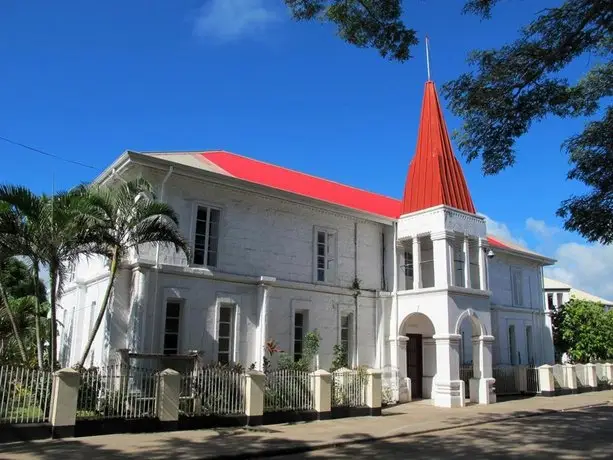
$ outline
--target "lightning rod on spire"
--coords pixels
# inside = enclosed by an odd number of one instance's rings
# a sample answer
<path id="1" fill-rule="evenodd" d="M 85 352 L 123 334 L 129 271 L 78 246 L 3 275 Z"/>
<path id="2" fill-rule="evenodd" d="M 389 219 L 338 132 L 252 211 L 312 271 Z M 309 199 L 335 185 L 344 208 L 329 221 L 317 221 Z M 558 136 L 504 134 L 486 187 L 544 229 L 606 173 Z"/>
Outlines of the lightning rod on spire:
<path id="1" fill-rule="evenodd" d="M 426 53 L 427 73 L 428 81 L 431 81 L 430 60 L 429 38 L 427 35 L 425 39 Z"/>

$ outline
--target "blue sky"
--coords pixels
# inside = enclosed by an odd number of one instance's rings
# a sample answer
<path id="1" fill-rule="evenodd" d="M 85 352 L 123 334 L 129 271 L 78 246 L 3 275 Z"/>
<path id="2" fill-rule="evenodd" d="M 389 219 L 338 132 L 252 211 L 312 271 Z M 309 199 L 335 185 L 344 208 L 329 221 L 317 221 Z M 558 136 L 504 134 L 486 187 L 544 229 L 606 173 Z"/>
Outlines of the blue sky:
<path id="1" fill-rule="evenodd" d="M 421 98 L 426 74 L 423 46 L 413 49 L 415 58 L 404 64 L 385 62 L 375 51 L 355 49 L 339 40 L 331 27 L 316 23 L 291 22 L 281 0 L 144 0 L 92 2 L 31 0 L 27 2 L 10 0 L 0 4 L 0 55 L 2 66 L 0 93 L 0 135 L 102 169 L 124 150 L 171 150 L 224 149 L 399 198 L 408 165 L 414 151 Z M 613 285 L 606 270 L 613 261 L 613 249 L 587 244 L 579 237 L 560 230 L 561 221 L 554 216 L 560 201 L 583 188 L 565 179 L 569 164 L 559 146 L 566 137 L 581 130 L 585 120 L 548 119 L 532 128 L 531 132 L 518 142 L 518 165 L 494 177 L 482 177 L 479 161 L 463 166 L 477 209 L 491 218 L 490 231 L 523 243 L 561 261 L 554 270 L 556 277 L 603 296 L 613 297 Z M 431 40 L 433 78 L 439 86 L 466 70 L 465 56 L 471 49 L 496 47 L 516 37 L 518 28 L 532 19 L 537 11 L 561 2 L 550 0 L 502 0 L 490 22 L 461 14 L 462 2 L 445 0 L 405 0 L 405 19 L 423 38 L 427 33 Z M 38 191 L 50 191 L 54 180 L 58 190 L 93 178 L 98 171 L 61 162 L 0 141 L 0 182 L 23 183 Z M 588 57 L 573 64 L 567 75 L 575 79 L 588 69 Z M 450 130 L 458 127 L 461 121 L 445 111 Z"/>

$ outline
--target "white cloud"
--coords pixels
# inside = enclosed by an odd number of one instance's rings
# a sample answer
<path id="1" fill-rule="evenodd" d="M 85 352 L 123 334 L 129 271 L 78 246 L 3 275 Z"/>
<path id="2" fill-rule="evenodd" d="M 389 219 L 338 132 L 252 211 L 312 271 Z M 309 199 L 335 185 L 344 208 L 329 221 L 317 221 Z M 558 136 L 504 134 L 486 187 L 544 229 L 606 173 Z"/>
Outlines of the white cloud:
<path id="1" fill-rule="evenodd" d="M 529 217 L 525 223 L 526 228 L 537 236 L 543 238 L 549 238 L 555 235 L 561 231 L 561 229 L 557 227 L 547 225 L 545 221 L 536 219 Z"/>
<path id="2" fill-rule="evenodd" d="M 597 244 L 590 245 L 572 242 L 568 242 L 559 245 L 556 250 L 554 256 L 558 261 L 554 266 L 546 269 L 546 275 L 571 285 L 576 288 L 607 299 L 613 299 L 613 278 L 610 273 L 613 268 L 613 246 L 605 246 Z"/>
<path id="3" fill-rule="evenodd" d="M 514 236 L 509 228 L 505 223 L 491 219 L 488 215 L 482 214 L 486 221 L 487 233 L 495 237 L 499 237 L 504 240 L 520 245 L 520 246 L 527 247 L 526 241 L 522 238 Z"/>
<path id="4" fill-rule="evenodd" d="M 194 22 L 194 34 L 200 37 L 213 38 L 224 41 L 231 41 L 246 36 L 260 33 L 267 27 L 281 19 L 278 10 L 271 9 L 272 2 L 268 0 L 206 0 L 203 6 L 199 9 Z"/>

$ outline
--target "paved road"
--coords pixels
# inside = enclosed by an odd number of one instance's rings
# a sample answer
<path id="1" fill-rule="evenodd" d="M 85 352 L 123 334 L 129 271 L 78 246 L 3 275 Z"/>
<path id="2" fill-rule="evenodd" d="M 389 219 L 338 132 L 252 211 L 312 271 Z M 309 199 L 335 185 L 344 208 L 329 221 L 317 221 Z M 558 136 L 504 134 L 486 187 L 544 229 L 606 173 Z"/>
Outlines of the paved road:
<path id="1" fill-rule="evenodd" d="M 355 459 L 366 458 L 393 459 L 447 459 L 451 458 L 472 459 L 495 459 L 510 458 L 533 459 L 608 459 L 613 458 L 613 406 L 605 406 L 504 421 L 460 429 L 453 429 L 425 435 L 405 436 L 364 444 L 347 444 L 331 449 L 277 458 L 285 460 L 303 458 Z"/>

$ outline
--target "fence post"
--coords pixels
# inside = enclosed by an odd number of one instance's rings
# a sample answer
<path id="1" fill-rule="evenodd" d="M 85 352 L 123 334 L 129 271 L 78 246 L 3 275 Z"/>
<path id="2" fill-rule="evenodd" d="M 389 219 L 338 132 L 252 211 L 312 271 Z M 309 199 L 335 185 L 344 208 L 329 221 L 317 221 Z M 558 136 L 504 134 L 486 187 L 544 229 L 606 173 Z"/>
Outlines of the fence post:
<path id="1" fill-rule="evenodd" d="M 539 384 L 542 396 L 555 396 L 555 386 L 553 374 L 553 367 L 546 364 L 538 367 L 538 372 Z"/>
<path id="2" fill-rule="evenodd" d="M 370 416 L 381 416 L 382 396 L 382 372 L 378 369 L 367 369 L 366 404 L 370 411 Z"/>
<path id="3" fill-rule="evenodd" d="M 64 368 L 53 373 L 52 391 L 50 420 L 52 427 L 52 438 L 74 437 L 75 429 L 77 405 L 78 393 L 80 381 L 80 375 L 78 371 L 68 368 Z"/>
<path id="4" fill-rule="evenodd" d="M 518 389 L 521 394 L 523 394 L 527 393 L 528 389 L 527 374 L 527 367 L 525 366 L 520 366 L 519 365 L 517 374 L 518 382 Z"/>
<path id="5" fill-rule="evenodd" d="M 596 391 L 598 386 L 598 381 L 596 369 L 596 365 L 592 363 L 585 364 L 586 379 L 587 385 L 592 391 Z"/>
<path id="6" fill-rule="evenodd" d="M 331 382 L 332 374 L 324 370 L 320 369 L 312 373 L 311 373 L 313 397 L 313 407 L 317 414 L 318 420 L 326 420 L 331 418 Z"/>
<path id="7" fill-rule="evenodd" d="M 178 429 L 180 386 L 181 375 L 177 371 L 170 369 L 166 369 L 158 374 L 158 382 L 156 398 L 157 404 L 157 415 L 165 431 Z"/>
<path id="8" fill-rule="evenodd" d="M 566 389 L 573 393 L 573 394 L 578 392 L 576 369 L 574 365 L 568 365 L 564 365 L 566 373 L 566 378 L 565 380 L 567 387 Z"/>
<path id="9" fill-rule="evenodd" d="M 607 379 L 607 387 L 610 388 L 613 386 L 613 364 L 611 363 L 603 363 L 604 369 L 605 378 Z"/>
<path id="10" fill-rule="evenodd" d="M 250 371 L 245 374 L 246 407 L 247 425 L 252 426 L 260 425 L 263 423 L 264 403 L 265 381 L 266 376 L 263 372 L 257 371 Z"/>

